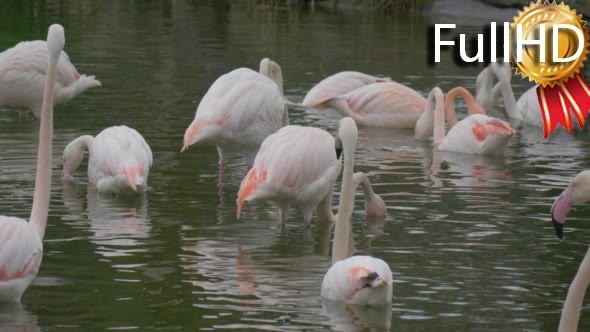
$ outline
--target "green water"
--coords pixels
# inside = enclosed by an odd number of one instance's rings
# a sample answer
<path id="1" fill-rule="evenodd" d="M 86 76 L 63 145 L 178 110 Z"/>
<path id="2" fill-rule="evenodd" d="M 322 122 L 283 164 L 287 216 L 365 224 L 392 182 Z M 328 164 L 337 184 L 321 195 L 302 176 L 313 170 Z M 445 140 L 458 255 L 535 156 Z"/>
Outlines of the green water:
<path id="1" fill-rule="evenodd" d="M 238 222 L 234 198 L 247 166 L 240 157 L 231 155 L 221 198 L 217 191 L 217 151 L 211 146 L 194 147 L 179 155 L 183 134 L 208 86 L 220 75 L 240 66 L 256 68 L 261 58 L 268 56 L 282 64 L 286 97 L 298 102 L 317 81 L 334 72 L 351 69 L 390 77 L 425 94 L 436 84 L 446 91 L 459 84 L 473 90 L 477 68 L 457 67 L 446 54 L 441 64 L 430 68 L 426 62 L 428 18 L 384 16 L 367 13 L 287 10 L 235 1 L 18 1 L 0 3 L 0 49 L 8 48 L 20 40 L 43 39 L 50 24 L 59 21 L 66 29 L 66 51 L 80 72 L 95 75 L 104 84 L 55 109 L 54 171 L 50 215 L 44 242 L 44 258 L 38 277 L 23 296 L 22 305 L 0 306 L 0 329 L 53 331 L 98 329 L 179 330 L 263 330 L 285 331 L 344 329 L 352 331 L 388 326 L 397 331 L 555 331 L 566 292 L 589 241 L 588 208 L 581 207 L 572 212 L 562 243 L 555 238 L 548 214 L 552 201 L 578 171 L 588 168 L 590 139 L 560 135 L 544 142 L 540 128 L 520 128 L 511 141 L 505 157 L 491 159 L 432 153 L 430 144 L 414 141 L 411 131 L 360 128 L 356 169 L 367 172 L 389 207 L 385 224 L 366 224 L 360 195 L 353 217 L 353 234 L 356 252 L 376 255 L 389 263 L 395 278 L 392 310 L 378 311 L 323 307 L 319 294 L 322 279 L 330 264 L 330 227 L 315 223 L 306 231 L 300 213 L 293 210 L 284 229 L 278 226 L 276 209 L 266 205 L 248 206 Z M 106 198 L 86 190 L 85 162 L 77 173 L 77 183 L 65 187 L 59 178 L 61 153 L 67 142 L 82 134 L 96 134 L 103 128 L 123 123 L 141 132 L 155 153 L 147 194 L 139 198 Z M 15 110 L 0 110 L 0 213 L 28 218 L 33 194 L 38 123 L 32 119 L 20 120 Z M 338 115 L 293 109 L 290 123 L 321 127 L 335 133 Z M 582 312 L 580 330 L 590 329 L 590 309 Z M 529 85 L 515 77 L 512 84 L 519 94 Z M 501 108 L 492 115 L 507 118 Z"/>

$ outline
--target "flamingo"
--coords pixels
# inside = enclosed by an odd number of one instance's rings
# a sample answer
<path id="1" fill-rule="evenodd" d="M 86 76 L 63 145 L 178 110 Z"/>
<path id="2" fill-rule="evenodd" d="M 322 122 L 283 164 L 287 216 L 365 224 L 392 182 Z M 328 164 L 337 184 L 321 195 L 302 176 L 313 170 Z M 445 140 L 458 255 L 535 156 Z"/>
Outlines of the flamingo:
<path id="1" fill-rule="evenodd" d="M 319 128 L 292 125 L 281 128 L 278 132 L 271 135 L 263 142 L 252 167 L 241 183 L 237 200 L 237 214 L 239 218 L 245 201 L 270 201 L 279 208 L 280 222 L 284 225 L 290 205 L 295 205 L 303 212 L 304 226 L 308 227 L 314 210 L 321 220 L 335 221 L 331 208 L 332 194 L 333 187 L 341 171 L 340 149 L 339 145 L 329 133 Z M 365 205 L 368 216 L 385 215 L 386 206 L 381 197 L 375 194 L 368 178 L 364 173 L 357 173 L 353 175 L 355 187 L 361 186 L 365 194 Z"/>
<path id="2" fill-rule="evenodd" d="M 391 270 L 387 263 L 380 259 L 370 256 L 355 256 L 349 257 L 349 236 L 350 228 L 349 221 L 352 214 L 355 187 L 353 176 L 354 154 L 357 138 L 357 128 L 354 121 L 347 117 L 340 121 L 339 137 L 343 144 L 344 166 L 339 207 L 335 222 L 334 240 L 332 250 L 332 265 L 324 276 L 321 288 L 321 296 L 328 300 L 353 304 L 368 305 L 379 305 L 391 303 L 392 299 L 392 275 Z"/>
<path id="3" fill-rule="evenodd" d="M 0 302 L 19 302 L 24 292 L 38 273 L 43 254 L 43 239 L 47 222 L 51 184 L 51 165 L 53 130 L 53 105 L 56 70 L 60 53 L 65 43 L 64 30 L 59 24 L 53 24 L 48 28 L 47 42 L 48 56 L 45 85 L 41 113 L 38 155 L 33 205 L 29 221 L 14 217 L 0 216 Z"/>
<path id="4" fill-rule="evenodd" d="M 48 63 L 47 42 L 38 40 L 21 42 L 14 46 L 0 53 L 0 106 L 7 107 L 26 108 L 31 110 L 36 118 L 40 118 L 44 92 L 44 84 L 46 80 Z M 60 104 L 65 103 L 90 88 L 101 86 L 101 83 L 92 76 L 80 75 L 65 52 L 61 51 L 57 62 L 54 92 L 54 104 Z"/>
<path id="5" fill-rule="evenodd" d="M 288 124 L 287 103 L 282 94 L 278 84 L 270 78 L 247 68 L 239 68 L 219 77 L 211 86 L 199 104 L 193 121 L 185 131 L 182 152 L 195 143 L 208 143 L 216 145 L 218 151 L 220 169 L 217 187 L 222 188 L 226 151 L 239 151 L 245 156 L 248 166 L 252 165 L 261 143 L 267 137 Z"/>
<path id="6" fill-rule="evenodd" d="M 509 62 L 494 62 L 488 66 L 493 74 L 498 78 L 498 82 L 493 88 L 491 94 L 495 96 L 499 87 L 502 95 L 506 111 L 509 117 L 522 121 L 526 124 L 538 127 L 543 127 L 543 121 L 541 115 L 541 111 L 536 91 L 537 85 L 530 88 L 516 101 L 511 84 L 511 71 Z M 482 88 L 478 95 L 478 99 L 492 99 L 497 100 L 497 97 L 489 97 L 490 93 L 487 89 Z"/>
<path id="7" fill-rule="evenodd" d="M 116 194 L 128 192 L 132 189 L 133 192 L 145 190 L 147 183 L 150 168 L 153 162 L 151 149 L 143 137 L 134 129 L 124 126 L 113 126 L 103 130 L 95 137 L 88 135 L 80 136 L 69 143 L 64 150 L 62 159 L 63 165 L 63 181 L 73 181 L 73 173 L 79 166 L 84 156 L 84 149 L 89 149 L 88 176 L 89 182 L 97 188 L 99 192 Z"/>
<path id="8" fill-rule="evenodd" d="M 372 76 L 364 73 L 353 71 L 343 71 L 325 78 L 308 91 L 301 104 L 301 105 L 313 108 L 321 108 L 323 103 L 329 99 L 345 94 L 363 86 L 379 82 L 387 82 L 392 80 L 387 77 L 384 78 Z"/>
<path id="9" fill-rule="evenodd" d="M 426 99 L 414 90 L 401 84 L 394 82 L 380 82 L 363 86 L 343 95 L 326 100 L 322 105 L 333 108 L 340 112 L 344 116 L 348 116 L 354 119 L 358 125 L 394 128 L 414 128 L 418 119 L 422 113 L 426 103 Z"/>
<path id="10" fill-rule="evenodd" d="M 477 104 L 470 93 L 462 87 L 457 87 L 448 92 L 446 101 L 440 88 L 434 87 L 429 95 L 424 117 L 420 122 L 420 129 L 433 128 L 433 140 L 439 151 L 450 151 L 469 154 L 482 154 L 499 155 L 503 154 L 508 142 L 514 131 L 509 124 L 504 121 L 485 115 L 485 111 Z M 453 106 L 457 96 L 461 96 L 467 103 L 474 113 L 459 122 Z M 445 116 L 451 130 L 445 135 Z M 416 138 L 425 137 L 423 134 L 416 133 Z M 425 124 L 427 122 L 434 122 L 432 126 Z"/>
<path id="11" fill-rule="evenodd" d="M 493 110 L 495 105 L 501 96 L 502 92 L 500 82 L 494 84 L 494 73 L 489 65 L 481 71 L 476 78 L 476 101 L 487 113 Z M 511 79 L 511 69 L 509 64 L 502 67 L 505 71 L 508 78 Z M 496 62 L 503 63 L 503 58 L 498 58 Z"/>
<path id="12" fill-rule="evenodd" d="M 587 287 L 590 282 L 590 248 L 586 254 L 570 287 L 563 307 L 558 332 L 575 332 L 577 329 L 580 313 Z M 562 193 L 555 201 L 551 208 L 551 215 L 553 223 L 557 236 L 561 239 L 563 236 L 563 227 L 568 213 L 573 205 L 583 204 L 590 201 L 590 170 L 579 172 Z"/>

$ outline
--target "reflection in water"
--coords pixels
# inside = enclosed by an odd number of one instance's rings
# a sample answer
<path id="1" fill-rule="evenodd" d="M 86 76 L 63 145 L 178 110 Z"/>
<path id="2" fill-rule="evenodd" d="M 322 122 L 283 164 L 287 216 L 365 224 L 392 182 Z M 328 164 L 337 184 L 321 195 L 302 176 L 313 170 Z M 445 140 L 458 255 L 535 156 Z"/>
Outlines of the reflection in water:
<path id="1" fill-rule="evenodd" d="M 377 306 L 364 306 L 354 305 L 322 299 L 322 303 L 323 313 L 330 318 L 330 323 L 335 330 L 348 332 L 369 331 L 389 331 L 391 326 L 392 310 L 391 305 Z"/>
<path id="2" fill-rule="evenodd" d="M 0 331 L 6 332 L 29 331 L 42 331 L 37 324 L 37 316 L 25 310 L 21 303 L 0 303 Z"/>
<path id="3" fill-rule="evenodd" d="M 62 194 L 63 202 L 72 212 L 77 210 L 81 214 L 86 214 L 92 234 L 89 238 L 91 242 L 97 245 L 96 252 L 106 257 L 123 256 L 131 255 L 135 252 L 145 251 L 143 239 L 149 238 L 151 226 L 147 211 L 147 193 L 142 193 L 132 196 L 113 196 L 100 194 L 94 188 L 86 187 L 86 202 L 81 199 L 81 190 L 75 184 L 64 184 Z M 70 214 L 68 218 L 77 219 L 76 214 Z M 84 211 L 83 207 L 84 203 L 88 204 Z"/>

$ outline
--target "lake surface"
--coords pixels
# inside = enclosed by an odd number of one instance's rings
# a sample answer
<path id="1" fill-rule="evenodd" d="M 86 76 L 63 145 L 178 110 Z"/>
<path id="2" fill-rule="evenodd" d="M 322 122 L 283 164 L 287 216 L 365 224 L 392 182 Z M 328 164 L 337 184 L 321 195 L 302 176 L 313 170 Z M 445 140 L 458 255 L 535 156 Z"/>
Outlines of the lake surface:
<path id="1" fill-rule="evenodd" d="M 481 68 L 456 66 L 447 51 L 437 67 L 427 65 L 427 34 L 431 21 L 423 16 L 392 17 L 368 13 L 292 10 L 221 1 L 70 1 L 0 3 L 0 49 L 8 48 L 20 40 L 45 39 L 48 25 L 58 21 L 66 28 L 66 50 L 81 73 L 94 74 L 104 84 L 55 109 L 54 169 L 50 215 L 44 242 L 44 258 L 38 277 L 23 296 L 22 305 L 0 305 L 0 330 L 55 331 L 96 329 L 321 331 L 325 330 L 466 331 L 555 331 L 567 289 L 590 242 L 589 207 L 579 207 L 571 213 L 563 241 L 557 240 L 550 221 L 549 206 L 576 173 L 589 167 L 589 138 L 559 133 L 545 142 L 540 128 L 519 127 L 502 159 L 433 153 L 431 144 L 415 141 L 411 131 L 360 127 L 356 169 L 367 173 L 389 207 L 385 223 L 366 222 L 360 193 L 352 219 L 355 253 L 376 255 L 389 263 L 395 278 L 392 308 L 377 310 L 323 305 L 319 293 L 323 276 L 330 265 L 330 226 L 314 221 L 310 230 L 304 228 L 300 212 L 292 210 L 285 228 L 280 228 L 275 207 L 248 204 L 239 222 L 236 218 L 235 194 L 247 167 L 239 156 L 231 155 L 221 198 L 217 192 L 218 156 L 213 146 L 195 146 L 180 155 L 183 133 L 193 118 L 198 103 L 216 77 L 238 67 L 257 68 L 261 58 L 270 57 L 282 65 L 286 97 L 299 102 L 310 88 L 325 76 L 345 69 L 392 77 L 426 95 L 435 84 L 445 91 L 460 84 L 474 91 L 475 76 Z M 147 193 L 139 197 L 105 197 L 87 191 L 86 162 L 76 174 L 76 184 L 62 185 L 60 159 L 64 146 L 79 135 L 96 134 L 110 125 L 129 125 L 143 134 L 155 154 Z M 0 214 L 29 217 L 34 187 L 38 121 L 20 118 L 15 110 L 0 110 Z M 290 112 L 290 123 L 320 127 L 334 133 L 338 125 L 336 114 L 295 109 Z M 584 308 L 579 330 L 590 330 L 590 310 Z M 512 84 L 519 94 L 531 85 L 515 76 Z M 501 107 L 492 115 L 507 118 Z"/>

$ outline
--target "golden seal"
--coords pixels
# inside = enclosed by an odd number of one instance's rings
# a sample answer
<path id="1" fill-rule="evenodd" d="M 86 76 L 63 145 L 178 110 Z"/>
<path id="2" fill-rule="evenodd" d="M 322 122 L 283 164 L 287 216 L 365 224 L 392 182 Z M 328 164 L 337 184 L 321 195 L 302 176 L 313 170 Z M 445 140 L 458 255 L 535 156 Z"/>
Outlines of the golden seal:
<path id="1" fill-rule="evenodd" d="M 514 65 L 516 72 L 543 86 L 552 86 L 560 81 L 564 81 L 578 73 L 584 62 L 588 53 L 589 35 L 585 27 L 585 23 L 577 13 L 567 5 L 539 1 L 532 3 L 519 12 L 510 28 L 510 37 L 511 41 L 510 48 L 511 61 Z M 553 28 L 555 24 L 569 24 L 579 29 L 583 35 L 583 40 L 579 40 L 577 34 L 569 29 L 558 29 L 557 53 L 560 58 L 565 59 L 576 54 L 579 47 L 579 43 L 583 43 L 583 50 L 578 57 L 568 62 L 554 62 L 553 55 Z M 517 25 L 521 26 L 523 40 L 541 40 L 541 33 L 544 33 L 545 47 L 545 61 L 541 62 L 540 45 L 523 45 L 522 56 L 522 61 L 518 63 L 516 48 Z M 544 32 L 541 28 L 544 23 Z"/>

